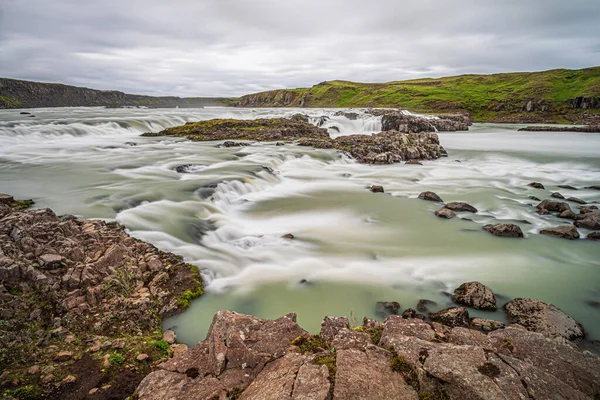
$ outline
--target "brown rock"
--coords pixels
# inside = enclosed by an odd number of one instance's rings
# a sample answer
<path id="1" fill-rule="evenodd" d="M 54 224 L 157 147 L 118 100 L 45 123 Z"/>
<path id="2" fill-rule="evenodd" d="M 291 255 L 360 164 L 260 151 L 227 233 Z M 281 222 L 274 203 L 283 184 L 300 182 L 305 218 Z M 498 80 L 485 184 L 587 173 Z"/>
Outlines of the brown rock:
<path id="1" fill-rule="evenodd" d="M 418 198 L 422 200 L 432 201 L 434 202 L 438 202 L 442 203 L 443 201 L 436 193 L 428 191 L 427 191 L 419 194 Z"/>
<path id="2" fill-rule="evenodd" d="M 38 374 L 40 371 L 40 367 L 38 365 L 34 365 L 28 369 L 28 374 L 33 375 Z"/>
<path id="3" fill-rule="evenodd" d="M 566 200 L 569 201 L 574 202 L 580 204 L 586 204 L 586 201 L 583 200 L 575 197 L 570 197 Z"/>
<path id="4" fill-rule="evenodd" d="M 577 227 L 592 230 L 600 230 L 600 213 L 595 213 L 591 212 L 586 214 L 585 218 L 579 219 L 574 222 L 574 225 Z"/>
<path id="5" fill-rule="evenodd" d="M 376 185 L 374 185 L 370 187 L 371 192 L 378 193 L 384 193 L 384 188 L 382 186 Z"/>
<path id="6" fill-rule="evenodd" d="M 344 328 L 349 329 L 349 322 L 347 317 L 334 317 L 326 316 L 323 320 L 321 325 L 320 336 L 322 338 L 327 342 L 331 342 L 338 333 Z"/>
<path id="7" fill-rule="evenodd" d="M 461 202 L 449 202 L 451 203 L 447 203 L 444 207 L 453 211 L 458 212 L 469 212 L 476 213 L 479 211 L 474 207 L 472 206 L 467 203 Z"/>
<path id="8" fill-rule="evenodd" d="M 524 236 L 522 231 L 520 227 L 516 225 L 512 224 L 498 224 L 494 225 L 484 225 L 483 229 L 493 235 L 502 237 L 519 238 L 523 238 Z"/>
<path id="9" fill-rule="evenodd" d="M 54 381 L 55 380 L 55 376 L 52 374 L 47 374 L 49 375 L 42 376 L 41 379 L 40 379 L 43 384 L 48 384 Z"/>
<path id="10" fill-rule="evenodd" d="M 434 321 L 450 327 L 469 327 L 470 321 L 468 312 L 465 308 L 459 307 L 451 307 L 440 311 L 436 313 L 430 313 L 429 317 Z"/>
<path id="11" fill-rule="evenodd" d="M 54 358 L 54 360 L 60 362 L 67 361 L 71 359 L 73 355 L 73 353 L 69 351 L 60 351 Z"/>
<path id="12" fill-rule="evenodd" d="M 145 361 L 150 357 L 147 354 L 143 353 L 139 354 L 136 358 L 136 360 L 141 362 Z"/>
<path id="13" fill-rule="evenodd" d="M 384 322 L 384 328 L 381 339 L 381 344 L 385 346 L 392 337 L 405 336 L 416 337 L 423 340 L 432 340 L 435 338 L 435 334 L 430 325 L 420 319 L 405 319 L 397 315 L 392 315 Z"/>
<path id="14" fill-rule="evenodd" d="M 466 282 L 461 285 L 454 291 L 455 295 L 451 297 L 453 301 L 459 304 L 477 309 L 490 310 L 494 311 L 497 310 L 495 294 L 488 287 L 478 282 Z"/>
<path id="15" fill-rule="evenodd" d="M 456 216 L 455 212 L 451 210 L 446 208 L 443 208 L 436 211 L 435 210 L 435 215 L 438 217 L 446 219 L 451 219 L 456 217 Z"/>
<path id="16" fill-rule="evenodd" d="M 327 366 L 323 365 L 317 365 L 310 362 L 306 362 L 299 368 L 294 385 L 294 389 L 292 393 L 292 399 L 321 400 L 329 399 L 329 392 L 332 384 L 329 381 L 329 372 Z"/>
<path id="17" fill-rule="evenodd" d="M 295 236 L 293 234 L 289 233 L 284 235 L 283 234 L 282 238 L 291 240 L 295 238 Z"/>
<path id="18" fill-rule="evenodd" d="M 555 192 L 551 194 L 551 197 L 555 198 L 564 199 L 565 199 L 565 198 L 562 194 L 558 192 Z"/>
<path id="19" fill-rule="evenodd" d="M 541 234 L 546 235 L 572 240 L 579 239 L 580 235 L 575 226 L 571 225 L 565 225 L 561 226 L 555 227 L 539 231 Z"/>
<path id="20" fill-rule="evenodd" d="M 586 237 L 586 239 L 591 240 L 600 240 L 600 232 L 590 232 Z"/>
<path id="21" fill-rule="evenodd" d="M 529 184 L 528 185 L 528 186 L 533 187 L 539 189 L 545 189 L 544 185 L 538 182 L 533 182 Z"/>
<path id="22" fill-rule="evenodd" d="M 559 213 L 567 210 L 571 210 L 569 205 L 567 203 L 559 201 L 553 200 L 544 200 L 535 207 L 539 210 L 540 210 L 544 209 L 551 212 L 557 212 Z"/>
<path id="23" fill-rule="evenodd" d="M 39 259 L 41 264 L 43 268 L 48 269 L 53 269 L 60 268 L 62 265 L 64 258 L 61 256 L 57 254 L 44 254 L 39 257 Z"/>
<path id="24" fill-rule="evenodd" d="M 575 220 L 578 216 L 572 211 L 570 210 L 566 210 L 558 214 L 558 217 L 561 218 L 570 219 Z"/>
<path id="25" fill-rule="evenodd" d="M 140 400 L 166 400 L 170 399 L 185 400 L 214 399 L 227 399 L 227 391 L 219 380 L 210 376 L 203 378 L 193 379 L 184 374 L 176 373 L 164 370 L 158 370 L 147 375 L 138 386 L 136 390 Z"/>
<path id="26" fill-rule="evenodd" d="M 174 344 L 176 340 L 176 334 L 173 330 L 169 329 L 163 333 L 162 340 L 164 340 L 169 344 Z"/>
<path id="27" fill-rule="evenodd" d="M 63 379 L 62 382 L 66 384 L 74 383 L 77 379 L 76 377 L 72 375 L 69 375 Z"/>
<path id="28" fill-rule="evenodd" d="M 178 357 L 188 350 L 188 346 L 185 344 L 173 344 L 169 346 L 173 357 Z"/>
<path id="29" fill-rule="evenodd" d="M 472 318 L 470 325 L 471 328 L 487 332 L 493 331 L 505 327 L 505 324 L 499 321 L 481 318 Z"/>

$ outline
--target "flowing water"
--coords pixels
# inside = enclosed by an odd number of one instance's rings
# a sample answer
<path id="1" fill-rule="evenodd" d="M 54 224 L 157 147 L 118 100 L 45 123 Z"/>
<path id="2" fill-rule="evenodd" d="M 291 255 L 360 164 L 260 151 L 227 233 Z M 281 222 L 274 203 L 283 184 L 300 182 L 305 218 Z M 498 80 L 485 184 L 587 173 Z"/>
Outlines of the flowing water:
<path id="1" fill-rule="evenodd" d="M 450 157 L 417 165 L 363 166 L 335 151 L 260 143 L 245 147 L 219 148 L 216 142 L 194 143 L 175 138 L 139 137 L 141 133 L 208 118 L 256 118 L 308 113 L 315 124 L 320 123 L 334 136 L 358 133 L 369 134 L 380 130 L 380 118 L 361 114 L 354 120 L 334 115 L 335 110 L 249 109 L 218 108 L 153 110 L 139 109 L 61 108 L 28 110 L 36 116 L 21 115 L 18 110 L 0 110 L 0 190 L 20 198 L 33 198 L 39 207 L 51 207 L 59 214 L 72 214 L 87 218 L 117 219 L 134 236 L 180 256 L 200 267 L 207 283 L 206 294 L 194 302 L 184 314 L 165 321 L 164 328 L 174 327 L 180 340 L 191 345 L 204 337 L 216 310 L 229 309 L 271 319 L 295 310 L 300 324 L 314 333 L 324 315 L 350 315 L 359 320 L 364 316 L 375 317 L 375 301 L 399 301 L 403 308 L 414 307 L 421 297 L 437 301 L 439 310 L 451 304 L 448 294 L 463 281 L 478 280 L 494 289 L 501 304 L 514 297 L 531 297 L 554 303 L 582 323 L 592 339 L 600 339 L 600 244 L 585 240 L 569 241 L 538 235 L 540 229 L 562 224 L 556 216 L 538 216 L 530 195 L 545 198 L 554 190 L 592 202 L 600 200 L 600 191 L 558 189 L 556 185 L 567 184 L 580 188 L 600 184 L 600 134 L 517 132 L 518 126 L 477 124 L 468 132 L 438 134 Z M 440 205 L 415 198 L 424 190 L 436 191 L 445 201 L 466 201 L 481 210 L 477 215 L 460 213 L 463 219 L 441 220 L 432 214 Z M 483 232 L 481 225 L 500 221 L 518 223 L 528 237 L 523 240 L 499 238 Z M 472 310 L 471 314 L 503 320 L 502 312 L 491 313 Z M 384 185 L 386 194 L 375 194 L 365 189 L 372 184 Z M 549 191 L 536 190 L 526 185 L 533 181 L 543 182 Z M 179 165 L 189 165 L 187 174 L 174 171 Z M 292 240 L 281 238 L 289 232 L 296 237 Z"/>

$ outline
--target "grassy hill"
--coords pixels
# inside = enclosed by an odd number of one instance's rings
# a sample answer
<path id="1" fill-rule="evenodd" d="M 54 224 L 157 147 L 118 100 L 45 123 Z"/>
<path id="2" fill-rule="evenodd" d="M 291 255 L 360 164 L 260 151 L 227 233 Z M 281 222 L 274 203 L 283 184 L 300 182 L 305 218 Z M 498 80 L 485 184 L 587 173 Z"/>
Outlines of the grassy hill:
<path id="1" fill-rule="evenodd" d="M 323 82 L 310 88 L 270 91 L 244 96 L 238 100 L 237 106 L 289 107 L 397 107 L 419 112 L 469 111 L 476 121 L 579 122 L 585 113 L 600 114 L 600 66 L 578 70 L 562 69 L 528 73 L 507 73 L 487 75 L 465 75 L 433 79 L 421 79 L 383 83 L 357 83 L 345 81 L 333 81 Z"/>

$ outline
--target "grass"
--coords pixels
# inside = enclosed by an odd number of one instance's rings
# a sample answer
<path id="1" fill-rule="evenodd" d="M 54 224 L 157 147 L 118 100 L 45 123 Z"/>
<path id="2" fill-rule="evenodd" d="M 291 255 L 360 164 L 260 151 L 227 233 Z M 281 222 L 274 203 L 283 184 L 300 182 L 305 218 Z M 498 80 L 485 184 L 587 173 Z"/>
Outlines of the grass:
<path id="1" fill-rule="evenodd" d="M 549 106 L 549 111 L 553 114 L 570 113 L 574 112 L 570 107 L 570 101 L 577 97 L 600 97 L 600 66 L 578 70 L 559 69 L 541 72 L 525 73 L 509 73 L 486 75 L 465 75 L 432 79 L 421 79 L 383 83 L 359 83 L 344 81 L 327 81 L 309 88 L 265 92 L 241 97 L 240 104 L 253 99 L 255 106 L 300 106 L 302 98 L 306 97 L 306 107 L 398 107 L 420 112 L 461 111 L 469 111 L 476 121 L 496 120 L 499 116 L 522 112 L 523 105 L 529 100 L 540 101 Z"/>
<path id="2" fill-rule="evenodd" d="M 7 96 L 0 95 L 0 102 L 3 103 L 5 108 L 15 108 L 20 107 L 22 103 L 19 101 L 15 99 L 11 98 Z"/>

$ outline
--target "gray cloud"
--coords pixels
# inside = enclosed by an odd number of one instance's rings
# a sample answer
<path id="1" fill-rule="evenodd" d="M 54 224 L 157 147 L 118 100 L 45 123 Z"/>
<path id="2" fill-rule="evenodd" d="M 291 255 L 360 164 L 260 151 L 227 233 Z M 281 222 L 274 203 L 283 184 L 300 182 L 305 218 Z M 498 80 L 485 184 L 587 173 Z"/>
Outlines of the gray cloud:
<path id="1" fill-rule="evenodd" d="M 100 0 L 92 2 L 73 0 L 3 0 L 0 4 L 0 76 L 54 82 L 154 95 L 209 96 L 231 96 L 278 88 L 310 86 L 321 81 L 336 79 L 379 82 L 430 76 L 434 77 L 458 74 L 542 70 L 556 68 L 580 68 L 600 64 L 600 36 L 598 32 L 600 0 L 505 0 L 501 2 L 484 0 L 371 0 L 252 0 Z"/>

